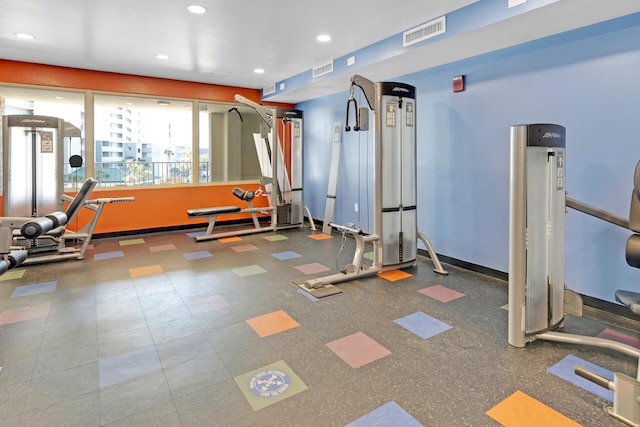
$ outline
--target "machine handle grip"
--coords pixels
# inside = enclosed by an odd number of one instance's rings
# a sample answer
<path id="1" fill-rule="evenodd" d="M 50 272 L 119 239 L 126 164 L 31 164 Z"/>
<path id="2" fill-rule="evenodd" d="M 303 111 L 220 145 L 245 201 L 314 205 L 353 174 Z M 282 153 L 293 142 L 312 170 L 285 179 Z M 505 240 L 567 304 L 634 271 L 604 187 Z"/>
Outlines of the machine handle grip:
<path id="1" fill-rule="evenodd" d="M 614 387 L 613 382 L 606 378 L 593 372 L 586 369 L 580 366 L 576 366 L 574 370 L 575 374 L 592 382 L 600 386 L 608 389 L 612 391 Z"/>

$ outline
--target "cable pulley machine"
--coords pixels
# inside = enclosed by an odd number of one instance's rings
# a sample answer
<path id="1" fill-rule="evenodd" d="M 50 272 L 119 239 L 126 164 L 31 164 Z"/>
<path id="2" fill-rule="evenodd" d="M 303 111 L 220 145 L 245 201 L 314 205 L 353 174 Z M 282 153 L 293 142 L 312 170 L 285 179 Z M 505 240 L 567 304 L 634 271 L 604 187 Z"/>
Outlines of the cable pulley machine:
<path id="1" fill-rule="evenodd" d="M 356 250 L 352 261 L 340 273 L 321 278 L 314 278 L 304 282 L 303 287 L 307 289 L 319 289 L 337 282 L 342 282 L 394 269 L 416 266 L 418 238 L 424 243 L 435 266 L 434 271 L 440 274 L 446 274 L 427 238 L 417 231 L 416 131 L 415 120 L 416 88 L 405 83 L 387 82 L 375 83 L 359 75 L 351 77 L 350 94 L 347 104 L 345 131 L 350 131 L 349 118 L 350 110 L 354 108 L 356 121 L 353 131 L 368 131 L 368 111 L 366 107 L 359 108 L 354 95 L 355 86 L 361 89 L 369 107 L 374 113 L 374 123 L 373 214 L 373 233 L 365 233 L 353 224 L 340 225 L 330 224 L 338 230 L 352 235 L 356 242 Z M 373 244 L 373 263 L 363 262 L 366 244 Z"/>
<path id="2" fill-rule="evenodd" d="M 582 299 L 580 295 L 565 288 L 564 275 L 565 248 L 564 244 L 565 224 L 565 208 L 569 207 L 622 227 L 629 228 L 629 221 L 572 199 L 566 198 L 565 185 L 565 148 L 566 132 L 564 127 L 554 124 L 531 124 L 511 126 L 511 147 L 510 186 L 508 343 L 516 347 L 524 347 L 528 343 L 538 339 L 610 349 L 637 359 L 640 367 L 640 349 L 618 342 L 602 338 L 572 334 L 559 331 L 564 325 L 565 313 L 582 317 Z M 576 374 L 614 392 L 613 407 L 608 408 L 609 414 L 632 426 L 640 426 L 640 377 L 634 378 L 616 371 L 613 382 L 577 365 L 575 369 Z M 631 266 L 640 267 L 640 246 L 631 245 L 631 262 L 628 244 L 627 249 L 627 259 Z M 616 296 L 621 303 L 632 296 L 636 302 L 640 294 L 626 291 L 618 291 Z M 637 199 L 640 192 L 640 185 L 632 197 Z M 636 176 L 640 179 L 640 174 L 637 169 Z M 635 207 L 632 202 L 632 216 Z M 631 310 L 635 306 L 629 302 Z"/>

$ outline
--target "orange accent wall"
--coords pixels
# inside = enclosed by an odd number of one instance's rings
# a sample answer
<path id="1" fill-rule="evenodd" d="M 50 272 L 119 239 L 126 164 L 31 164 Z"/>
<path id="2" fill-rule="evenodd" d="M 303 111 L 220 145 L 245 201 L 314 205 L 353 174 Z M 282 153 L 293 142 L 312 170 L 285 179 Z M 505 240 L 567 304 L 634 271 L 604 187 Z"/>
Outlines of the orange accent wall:
<path id="1" fill-rule="evenodd" d="M 135 197 L 135 201 L 115 203 L 106 205 L 95 230 L 95 234 L 139 230 L 177 226 L 199 223 L 206 225 L 206 219 L 194 220 L 187 218 L 186 209 L 232 205 L 246 208 L 246 203 L 232 196 L 232 189 L 236 186 L 246 189 L 257 190 L 258 183 L 225 183 L 223 184 L 203 184 L 138 188 L 123 187 L 114 189 L 96 189 L 88 198 L 93 199 L 101 198 Z M 256 102 L 260 102 L 260 90 L 131 75 L 5 60 L 0 59 L 0 84 L 5 83 L 134 94 L 184 98 L 210 101 L 233 102 L 234 94 L 239 94 Z M 254 206 L 268 206 L 267 197 L 257 197 L 253 200 Z M 219 221 L 251 217 L 248 215 L 224 215 Z M 87 212 L 82 212 L 77 226 L 82 227 L 87 221 Z M 265 104 L 286 108 L 293 108 L 292 104 L 272 103 Z"/>
<path id="2" fill-rule="evenodd" d="M 0 59 L 0 82 L 62 88 L 149 95 L 229 102 L 233 102 L 234 94 L 240 94 L 253 101 L 260 102 L 260 90 L 244 88 L 158 78 L 72 68 L 5 60 Z M 276 105 L 292 109 L 292 104 L 284 104 L 270 103 Z"/>
<path id="3" fill-rule="evenodd" d="M 207 225 L 206 218 L 192 219 L 188 218 L 186 211 L 190 209 L 225 206 L 238 206 L 243 209 L 248 207 L 246 202 L 238 199 L 232 193 L 233 188 L 237 186 L 245 190 L 258 190 L 258 183 L 250 184 L 245 182 L 226 184 L 202 184 L 190 186 L 164 186 L 160 188 L 123 188 L 104 190 L 95 190 L 89 197 L 90 199 L 132 197 L 136 199 L 131 202 L 118 202 L 105 205 L 95 231 L 96 234 L 179 226 L 191 224 L 198 224 Z M 249 214 L 239 215 L 235 214 L 220 216 L 215 223 L 237 219 L 250 218 Z M 82 209 L 77 226 L 81 227 L 90 220 L 92 212 Z M 253 201 L 254 207 L 264 207 L 269 205 L 267 197 L 256 197 Z M 76 229 L 75 224 L 71 224 L 71 228 Z"/>

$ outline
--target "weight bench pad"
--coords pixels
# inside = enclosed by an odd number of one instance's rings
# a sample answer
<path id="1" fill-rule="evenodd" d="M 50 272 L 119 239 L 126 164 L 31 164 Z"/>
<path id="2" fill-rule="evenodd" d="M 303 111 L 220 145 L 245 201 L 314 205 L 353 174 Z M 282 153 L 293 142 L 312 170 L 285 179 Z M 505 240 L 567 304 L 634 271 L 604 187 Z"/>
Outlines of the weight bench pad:
<path id="1" fill-rule="evenodd" d="M 200 217 L 211 216 L 230 213 L 236 213 L 241 211 L 241 208 L 237 206 L 221 206 L 223 207 L 207 208 L 193 209 L 187 210 L 188 217 L 191 218 Z"/>

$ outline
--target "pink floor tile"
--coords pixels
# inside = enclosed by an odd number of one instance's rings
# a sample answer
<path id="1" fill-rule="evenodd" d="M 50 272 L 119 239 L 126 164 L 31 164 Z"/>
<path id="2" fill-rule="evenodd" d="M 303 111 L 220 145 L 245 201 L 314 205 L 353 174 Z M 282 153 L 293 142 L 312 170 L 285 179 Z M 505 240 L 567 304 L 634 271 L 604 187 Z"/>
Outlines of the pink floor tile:
<path id="1" fill-rule="evenodd" d="M 321 264 L 317 263 L 309 263 L 311 264 L 307 264 L 294 267 L 305 274 L 309 275 L 330 270 L 329 268 Z"/>
<path id="2" fill-rule="evenodd" d="M 596 336 L 599 338 L 602 338 L 626 344 L 636 348 L 640 348 L 640 339 L 609 329 L 606 329 Z"/>
<path id="3" fill-rule="evenodd" d="M 353 368 L 357 368 L 364 365 L 391 354 L 391 352 L 363 333 L 358 331 L 358 333 L 330 342 L 326 344 L 329 348 Z"/>
<path id="4" fill-rule="evenodd" d="M 150 252 L 158 252 L 174 250 L 176 249 L 175 245 L 171 244 L 164 244 L 166 245 L 161 245 L 149 247 Z"/>
<path id="5" fill-rule="evenodd" d="M 51 303 L 44 303 L 35 305 L 23 307 L 4 311 L 0 313 L 0 325 L 10 324 L 33 319 L 45 317 L 49 315 Z"/>
<path id="6" fill-rule="evenodd" d="M 448 302 L 464 296 L 466 295 L 464 294 L 439 285 L 435 285 L 430 287 L 425 288 L 418 291 L 420 293 L 442 302 Z"/>
<path id="7" fill-rule="evenodd" d="M 258 250 L 258 249 L 255 245 L 251 244 L 248 244 L 244 245 L 240 245 L 231 247 L 231 249 L 238 253 L 251 251 Z"/>

